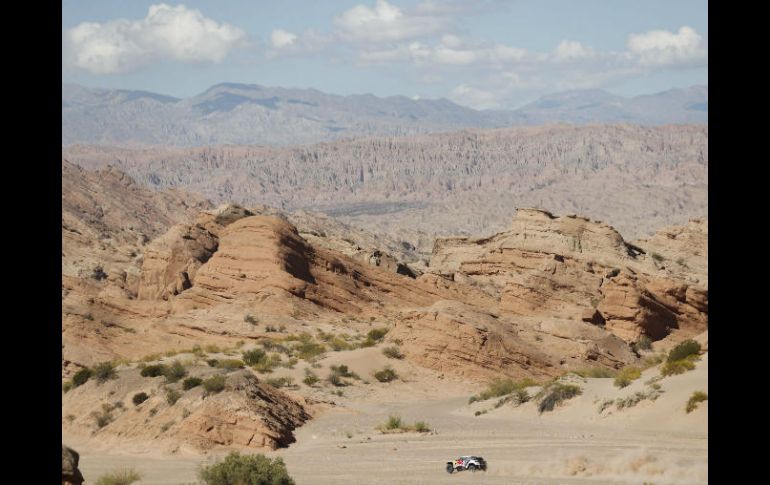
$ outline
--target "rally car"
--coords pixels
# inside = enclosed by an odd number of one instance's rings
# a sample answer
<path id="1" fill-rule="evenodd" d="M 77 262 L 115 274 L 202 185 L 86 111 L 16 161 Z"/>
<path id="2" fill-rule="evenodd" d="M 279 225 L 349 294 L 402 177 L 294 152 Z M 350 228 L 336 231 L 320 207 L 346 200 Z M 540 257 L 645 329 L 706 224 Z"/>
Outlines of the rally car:
<path id="1" fill-rule="evenodd" d="M 446 471 L 451 474 L 456 471 L 470 470 L 470 471 L 474 472 L 478 470 L 486 471 L 487 467 L 486 461 L 481 456 L 462 456 L 457 459 L 446 462 Z"/>

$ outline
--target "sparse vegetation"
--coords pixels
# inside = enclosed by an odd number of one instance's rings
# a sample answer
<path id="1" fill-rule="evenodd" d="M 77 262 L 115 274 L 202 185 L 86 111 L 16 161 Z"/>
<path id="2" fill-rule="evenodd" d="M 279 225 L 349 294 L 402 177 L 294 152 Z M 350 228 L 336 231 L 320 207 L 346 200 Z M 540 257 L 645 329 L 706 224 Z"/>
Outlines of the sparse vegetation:
<path id="1" fill-rule="evenodd" d="M 149 395 L 145 392 L 135 393 L 132 399 L 133 405 L 137 406 L 142 403 L 148 399 L 149 399 Z"/>
<path id="2" fill-rule="evenodd" d="M 62 390 L 65 394 L 73 388 L 73 384 L 71 381 L 67 381 L 62 384 Z"/>
<path id="3" fill-rule="evenodd" d="M 602 367 L 594 367 L 590 368 L 582 369 L 571 372 L 585 378 L 611 378 L 616 377 L 617 371 L 613 369 L 610 369 Z"/>
<path id="4" fill-rule="evenodd" d="M 700 352 L 701 348 L 700 344 L 696 341 L 691 339 L 688 339 L 675 346 L 669 353 L 667 358 L 667 362 L 680 361 L 694 355 L 696 355 Z"/>
<path id="5" fill-rule="evenodd" d="M 635 367 L 629 366 L 631 367 L 626 367 L 619 371 L 615 377 L 614 384 L 616 387 L 623 388 L 631 384 L 635 380 L 641 377 L 641 370 Z"/>
<path id="6" fill-rule="evenodd" d="M 518 406 L 527 402 L 531 399 L 531 397 L 524 388 L 518 388 L 508 395 L 497 401 L 494 408 L 498 408 L 507 403 L 511 403 L 515 406 Z"/>
<path id="7" fill-rule="evenodd" d="M 254 325 L 256 325 L 259 323 L 257 318 L 256 318 L 250 314 L 246 314 L 244 318 L 244 322 Z"/>
<path id="8" fill-rule="evenodd" d="M 185 391 L 194 388 L 202 384 L 202 379 L 197 377 L 187 377 L 183 382 L 182 386 Z"/>
<path id="9" fill-rule="evenodd" d="M 137 481 L 141 480 L 142 476 L 135 470 L 131 468 L 109 472 L 101 476 L 96 480 L 95 485 L 129 485 Z"/>
<path id="10" fill-rule="evenodd" d="M 176 359 L 171 365 L 167 366 L 164 371 L 164 375 L 167 383 L 174 383 L 178 381 L 187 375 L 187 371 L 183 364 Z"/>
<path id="11" fill-rule="evenodd" d="M 374 373 L 374 377 L 380 382 L 390 382 L 398 378 L 397 372 L 390 367 L 386 367 L 381 370 Z"/>
<path id="12" fill-rule="evenodd" d="M 412 425 L 408 425 L 397 415 L 390 415 L 386 422 L 377 428 L 382 432 L 392 432 L 394 431 L 407 432 L 411 431 L 423 433 L 432 431 L 429 426 L 425 421 L 418 421 Z"/>
<path id="13" fill-rule="evenodd" d="M 519 381 L 515 381 L 509 378 L 496 378 L 488 384 L 488 388 L 480 393 L 480 394 L 469 397 L 469 404 L 478 401 L 482 401 L 497 397 L 500 397 L 508 395 L 520 389 L 537 385 L 536 382 L 528 378 Z"/>
<path id="14" fill-rule="evenodd" d="M 641 335 L 634 344 L 634 347 L 637 351 L 642 350 L 647 351 L 652 349 L 652 340 L 646 335 Z"/>
<path id="15" fill-rule="evenodd" d="M 306 368 L 305 371 L 305 377 L 303 380 L 304 383 L 309 386 L 312 386 L 318 382 L 319 380 L 318 376 L 314 373 L 308 368 Z"/>
<path id="16" fill-rule="evenodd" d="M 282 458 L 270 459 L 261 454 L 251 455 L 241 455 L 237 452 L 231 452 L 223 461 L 204 467 L 199 471 L 198 475 L 203 484 L 210 485 L 295 485 L 294 480 L 290 478 Z"/>
<path id="17" fill-rule="evenodd" d="M 243 368 L 245 365 L 243 361 L 239 359 L 222 359 L 218 361 L 216 367 L 230 371 L 231 371 Z"/>
<path id="18" fill-rule="evenodd" d="M 267 379 L 267 383 L 271 386 L 275 388 L 289 387 L 293 386 L 294 379 L 290 377 L 282 377 L 278 378 L 271 378 Z"/>
<path id="19" fill-rule="evenodd" d="M 695 366 L 691 359 L 681 359 L 683 360 L 668 361 L 662 366 L 661 370 L 661 374 L 664 376 L 678 375 L 690 370 L 694 370 Z"/>
<path id="20" fill-rule="evenodd" d="M 576 396 L 582 394 L 582 389 L 576 385 L 553 382 L 543 387 L 544 388 L 534 397 L 538 402 L 538 410 L 540 414 L 546 411 L 552 411 L 555 407 L 563 402 Z"/>
<path id="21" fill-rule="evenodd" d="M 166 397 L 167 403 L 171 406 L 172 406 L 181 398 L 182 394 L 182 393 L 175 389 L 169 388 L 167 388 L 165 394 L 166 392 Z"/>
<path id="22" fill-rule="evenodd" d="M 113 421 L 114 418 L 111 412 L 114 408 L 108 404 L 103 404 L 101 411 L 95 411 L 90 414 L 95 420 L 98 427 L 102 428 L 106 426 Z"/>
<path id="23" fill-rule="evenodd" d="M 100 384 L 117 377 L 115 366 L 112 362 L 103 362 L 94 366 L 92 370 L 92 375 Z"/>
<path id="24" fill-rule="evenodd" d="M 215 394 L 220 392 L 225 389 L 226 380 L 225 376 L 221 375 L 215 375 L 203 381 L 202 384 L 207 394 Z"/>
<path id="25" fill-rule="evenodd" d="M 686 410 L 688 414 L 697 408 L 697 407 L 700 402 L 708 400 L 708 395 L 701 391 L 697 391 L 692 394 L 687 403 Z"/>
<path id="26" fill-rule="evenodd" d="M 404 357 L 399 348 L 395 346 L 391 346 L 384 348 L 382 352 L 386 357 L 390 358 L 399 359 L 403 359 Z"/>
<path id="27" fill-rule="evenodd" d="M 140 375 L 144 377 L 156 377 L 164 375 L 166 371 L 166 366 L 162 364 L 151 364 L 153 365 L 148 365 L 141 369 Z"/>
<path id="28" fill-rule="evenodd" d="M 266 358 L 266 352 L 260 349 L 255 348 L 244 352 L 242 354 L 244 362 L 249 365 L 252 366 L 257 364 Z"/>
<path id="29" fill-rule="evenodd" d="M 366 339 L 359 345 L 362 347 L 371 347 L 375 345 L 381 341 L 388 332 L 387 328 L 381 327 L 383 328 L 375 328 L 370 330 L 367 334 Z"/>
<path id="30" fill-rule="evenodd" d="M 664 259 L 664 257 L 657 253 L 653 252 L 650 253 L 650 254 L 653 260 L 659 263 L 663 261 Z"/>
<path id="31" fill-rule="evenodd" d="M 617 408 L 619 410 L 632 407 L 645 400 L 655 401 L 662 393 L 659 385 L 648 388 L 646 391 L 639 391 L 625 398 L 619 398 L 614 401 Z"/>
<path id="32" fill-rule="evenodd" d="M 88 368 L 83 368 L 78 371 L 73 375 L 72 379 L 72 383 L 73 387 L 78 387 L 86 383 L 92 375 L 92 371 Z"/>
<path id="33" fill-rule="evenodd" d="M 165 433 L 174 423 L 174 421 L 170 421 L 165 423 L 161 426 L 161 433 Z"/>

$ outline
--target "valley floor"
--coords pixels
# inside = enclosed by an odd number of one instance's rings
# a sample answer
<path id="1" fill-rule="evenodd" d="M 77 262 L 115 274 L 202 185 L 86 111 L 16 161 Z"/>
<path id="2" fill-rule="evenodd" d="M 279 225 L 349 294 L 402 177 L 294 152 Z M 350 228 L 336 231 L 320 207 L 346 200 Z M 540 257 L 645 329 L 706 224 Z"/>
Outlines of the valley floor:
<path id="1" fill-rule="evenodd" d="M 460 382 L 420 379 L 367 388 L 365 395 L 356 395 L 364 389 L 350 389 L 350 397 L 339 397 L 337 406 L 321 414 L 296 431 L 297 442 L 286 449 L 267 454 L 284 458 L 290 474 L 299 485 L 346 484 L 436 484 L 459 483 L 488 484 L 591 484 L 613 483 L 695 484 L 708 482 L 708 402 L 703 403 L 689 415 L 683 408 L 693 389 L 707 391 L 708 353 L 694 371 L 660 380 L 664 393 L 655 401 L 643 401 L 629 409 L 599 415 L 597 408 L 599 400 L 629 395 L 644 388 L 642 383 L 659 372 L 649 368 L 640 379 L 624 390 L 613 388 L 612 379 L 583 379 L 583 394 L 540 416 L 532 402 L 513 409 L 507 405 L 494 409 L 495 400 L 467 405 L 470 392 Z M 215 461 L 222 454 L 202 456 L 180 451 L 175 455 L 133 454 L 100 448 L 82 438 L 64 435 L 64 442 L 81 453 L 80 468 L 88 482 L 117 467 L 133 467 L 143 474 L 142 484 L 195 484 L 197 466 Z M 374 429 L 394 413 L 408 423 L 426 421 L 434 433 L 383 434 Z M 446 474 L 445 462 L 461 455 L 481 454 L 489 463 L 488 472 Z M 475 417 L 474 411 L 487 409 L 487 413 Z"/>

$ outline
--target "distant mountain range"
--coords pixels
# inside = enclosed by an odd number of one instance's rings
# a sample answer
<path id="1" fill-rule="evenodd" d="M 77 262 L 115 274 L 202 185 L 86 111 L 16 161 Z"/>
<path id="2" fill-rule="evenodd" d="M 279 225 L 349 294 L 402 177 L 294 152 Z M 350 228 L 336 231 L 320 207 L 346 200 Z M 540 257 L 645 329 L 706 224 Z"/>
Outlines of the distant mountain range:
<path id="1" fill-rule="evenodd" d="M 495 128 L 552 123 L 586 124 L 595 123 L 626 123 L 648 125 L 691 123 L 708 124 L 708 86 L 696 86 L 629 98 L 614 95 L 602 90 L 570 91 L 546 96 L 516 110 L 476 110 L 461 106 L 446 99 L 431 100 L 425 99 L 416 100 L 401 96 L 380 98 L 370 94 L 342 96 L 328 94 L 312 89 L 288 89 L 222 82 L 198 95 L 182 99 L 144 91 L 94 89 L 72 84 L 62 84 L 62 143 L 197 146 L 215 144 L 238 144 L 284 146 L 367 136 L 392 135 L 409 135 L 472 128 Z"/>

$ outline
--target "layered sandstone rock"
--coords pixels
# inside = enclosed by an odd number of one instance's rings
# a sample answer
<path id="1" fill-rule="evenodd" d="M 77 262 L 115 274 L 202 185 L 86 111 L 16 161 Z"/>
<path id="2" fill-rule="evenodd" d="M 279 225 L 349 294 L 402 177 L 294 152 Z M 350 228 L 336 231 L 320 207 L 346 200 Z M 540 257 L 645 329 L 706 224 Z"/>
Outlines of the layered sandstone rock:
<path id="1" fill-rule="evenodd" d="M 702 332 L 707 326 L 707 288 L 693 283 L 698 277 L 684 278 L 680 271 L 669 270 L 659 264 L 659 257 L 648 253 L 641 247 L 627 243 L 611 226 L 574 215 L 557 217 L 545 211 L 534 209 L 520 209 L 508 231 L 483 239 L 456 238 L 437 240 L 429 270 L 451 279 L 469 281 L 499 300 L 501 312 L 515 316 L 557 318 L 606 325 L 606 329 L 630 343 L 643 334 L 657 340 L 663 338 L 675 330 L 688 333 Z M 692 275 L 705 264 L 707 226 L 696 220 L 685 229 L 668 229 L 645 245 L 650 248 L 660 248 L 669 257 L 676 256 L 685 266 L 692 257 L 693 265 Z"/>

